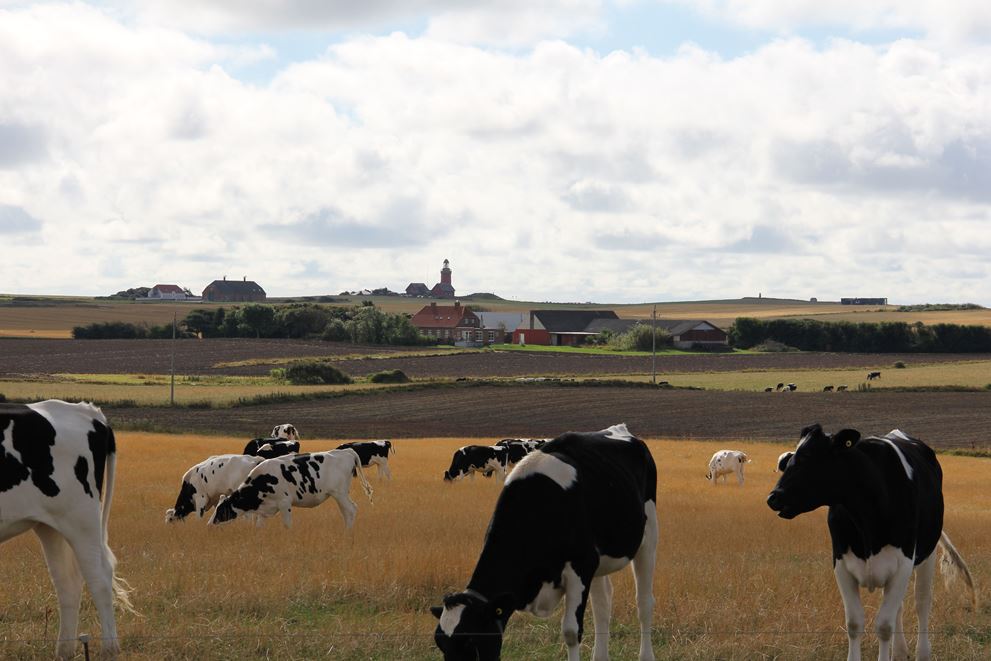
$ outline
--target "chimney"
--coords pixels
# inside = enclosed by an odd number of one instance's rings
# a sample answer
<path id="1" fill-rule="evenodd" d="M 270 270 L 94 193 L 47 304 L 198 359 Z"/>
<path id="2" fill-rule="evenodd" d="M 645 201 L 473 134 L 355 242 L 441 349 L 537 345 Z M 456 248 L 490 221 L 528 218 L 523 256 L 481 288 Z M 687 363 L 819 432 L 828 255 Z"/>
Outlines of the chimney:
<path id="1" fill-rule="evenodd" d="M 456 310 L 460 309 L 461 306 L 460 301 L 455 301 L 455 302 L 454 306 Z"/>
<path id="2" fill-rule="evenodd" d="M 246 281 L 246 276 L 247 275 L 243 276 L 243 281 L 247 282 Z"/>
<path id="3" fill-rule="evenodd" d="M 435 302 L 431 302 L 430 304 L 431 312 L 434 314 L 436 314 L 436 304 Z"/>
<path id="4" fill-rule="evenodd" d="M 226 281 L 226 275 L 223 276 L 223 281 Z"/>

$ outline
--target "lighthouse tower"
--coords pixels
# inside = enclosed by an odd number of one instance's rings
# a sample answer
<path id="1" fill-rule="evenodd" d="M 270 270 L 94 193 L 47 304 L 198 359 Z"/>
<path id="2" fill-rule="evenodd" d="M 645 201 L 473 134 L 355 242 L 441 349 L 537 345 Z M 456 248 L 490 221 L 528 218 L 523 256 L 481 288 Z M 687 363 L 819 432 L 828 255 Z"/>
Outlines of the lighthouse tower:
<path id="1" fill-rule="evenodd" d="M 441 277 L 441 281 L 432 287 L 431 294 L 437 298 L 451 299 L 455 298 L 455 290 L 452 284 L 452 271 L 449 265 L 449 260 L 445 259 L 440 273 Z"/>

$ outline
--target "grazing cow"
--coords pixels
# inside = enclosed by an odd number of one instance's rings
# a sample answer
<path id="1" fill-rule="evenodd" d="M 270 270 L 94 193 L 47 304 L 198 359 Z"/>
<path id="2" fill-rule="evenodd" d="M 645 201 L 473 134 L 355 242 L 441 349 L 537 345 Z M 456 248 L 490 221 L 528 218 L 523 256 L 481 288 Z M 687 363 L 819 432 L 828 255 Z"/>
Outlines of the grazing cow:
<path id="1" fill-rule="evenodd" d="M 545 444 L 549 439 L 502 439 L 495 445 L 507 448 L 506 463 L 507 470 L 511 468 L 520 461 L 528 454 Z"/>
<path id="2" fill-rule="evenodd" d="M 475 472 L 481 472 L 484 477 L 490 477 L 495 471 L 499 470 L 506 474 L 509 449 L 502 446 L 467 445 L 461 448 L 454 453 L 449 469 L 444 474 L 444 480 L 450 482 L 469 475 L 473 477 Z"/>
<path id="3" fill-rule="evenodd" d="M 869 372 L 867 376 L 867 380 L 881 379 L 881 372 L 879 371 L 871 371 L 873 372 Z"/>
<path id="4" fill-rule="evenodd" d="M 859 588 L 884 588 L 883 599 L 874 621 L 879 642 L 879 660 L 892 659 L 892 637 L 894 641 L 894 658 L 906 659 L 909 653 L 902 623 L 902 606 L 913 571 L 917 571 L 915 599 L 918 621 L 917 659 L 930 659 L 931 649 L 928 637 L 936 546 L 944 550 L 943 569 L 961 573 L 973 592 L 969 570 L 943 530 L 942 470 L 933 451 L 923 443 L 896 429 L 881 437 L 861 438 L 860 432 L 847 428 L 829 436 L 818 424 L 803 428 L 796 452 L 784 455 L 778 463 L 783 473 L 766 502 L 781 518 L 790 519 L 823 506 L 829 507 L 827 521 L 831 537 L 834 573 L 844 606 L 849 644 L 848 659 L 859 659 L 865 620 Z"/>
<path id="5" fill-rule="evenodd" d="M 363 467 L 367 468 L 372 465 L 378 466 L 378 475 L 387 479 L 391 479 L 391 473 L 388 464 L 388 460 L 390 453 L 395 454 L 391 441 L 387 440 L 378 440 L 369 442 L 352 442 L 339 445 L 336 449 L 352 449 L 357 453 L 361 461 Z"/>
<path id="6" fill-rule="evenodd" d="M 709 465 L 709 471 L 706 476 L 707 480 L 711 481 L 713 485 L 717 484 L 720 477 L 723 477 L 725 483 L 728 479 L 728 475 L 735 474 L 740 485 L 744 485 L 744 465 L 751 461 L 744 452 L 729 450 L 722 450 L 715 453 L 710 460 Z"/>
<path id="7" fill-rule="evenodd" d="M 789 383 L 788 385 L 787 383 L 785 387 L 789 392 L 797 390 L 797 385 L 793 383 Z"/>
<path id="8" fill-rule="evenodd" d="M 251 471 L 266 458 L 262 457 L 240 454 L 225 454 L 211 457 L 187 470 L 183 477 L 179 492 L 174 507 L 166 510 L 166 523 L 184 520 L 189 514 L 196 513 L 200 518 L 220 501 L 221 497 L 227 496 L 240 486 Z"/>
<path id="9" fill-rule="evenodd" d="M 836 387 L 836 391 L 846 391 L 848 387 L 847 385 L 840 385 Z"/>
<path id="10" fill-rule="evenodd" d="M 60 659 L 72 658 L 75 652 L 80 605 L 84 579 L 89 589 L 100 620 L 103 653 L 114 657 L 119 651 L 114 611 L 114 598 L 126 609 L 132 610 L 124 581 L 115 575 L 116 560 L 108 545 L 108 523 L 115 483 L 116 465 L 116 447 L 114 434 L 101 410 L 88 403 L 70 404 L 56 399 L 26 405 L 0 404 L 0 543 L 30 530 L 34 531 L 41 543 L 59 605 L 59 626 L 56 655 Z"/>
<path id="11" fill-rule="evenodd" d="M 372 490 L 362 471 L 360 458 L 354 450 L 345 449 L 280 457 L 263 461 L 250 472 L 243 483 L 228 497 L 222 498 L 208 523 L 212 525 L 223 524 L 245 515 L 254 515 L 259 526 L 264 519 L 281 513 L 284 526 L 289 529 L 292 524 L 292 507 L 314 508 L 332 497 L 337 501 L 347 529 L 352 527 L 358 507 L 350 498 L 349 493 L 353 474 L 357 476 L 364 492 L 371 502 Z"/>
<path id="12" fill-rule="evenodd" d="M 779 391 L 783 389 L 785 385 L 784 383 L 778 383 L 776 387 L 775 388 L 776 391 Z"/>
<path id="13" fill-rule="evenodd" d="M 764 392 L 771 392 L 775 389 L 771 387 L 766 387 L 764 390 Z"/>
<path id="14" fill-rule="evenodd" d="M 823 388 L 823 392 L 832 392 L 834 389 L 835 388 L 831 385 L 828 385 Z"/>
<path id="15" fill-rule="evenodd" d="M 648 447 L 620 424 L 597 433 L 565 433 L 524 458 L 506 479 L 494 511 L 475 570 L 464 591 L 443 597 L 443 606 L 430 608 L 439 621 L 433 638 L 446 659 L 499 659 L 505 625 L 516 610 L 526 610 L 540 617 L 548 617 L 564 597 L 562 632 L 570 660 L 578 659 L 587 599 L 591 595 L 595 633 L 594 658 L 607 659 L 612 588 L 608 575 L 633 562 L 640 630 L 639 661 L 652 661 L 651 628 L 653 605 L 652 585 L 658 533 L 656 513 L 656 468 Z"/>

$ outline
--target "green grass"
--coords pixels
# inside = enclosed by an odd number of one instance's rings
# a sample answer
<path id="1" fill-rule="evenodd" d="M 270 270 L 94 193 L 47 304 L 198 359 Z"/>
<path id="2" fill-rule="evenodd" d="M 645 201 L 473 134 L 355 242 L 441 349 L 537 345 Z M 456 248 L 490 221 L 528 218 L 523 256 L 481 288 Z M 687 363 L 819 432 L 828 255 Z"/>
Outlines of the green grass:
<path id="1" fill-rule="evenodd" d="M 580 346 L 576 347 L 566 346 L 532 345 L 502 344 L 491 345 L 491 350 L 500 351 L 507 351 L 541 353 L 554 353 L 623 356 L 649 356 L 654 355 L 649 351 L 622 351 L 606 347 L 588 346 Z M 705 354 L 705 352 L 693 351 L 670 348 L 659 348 L 655 354 L 661 356 L 696 355 Z M 757 353 L 747 350 L 734 350 L 720 353 L 716 355 L 723 355 L 731 353 L 742 354 Z"/>

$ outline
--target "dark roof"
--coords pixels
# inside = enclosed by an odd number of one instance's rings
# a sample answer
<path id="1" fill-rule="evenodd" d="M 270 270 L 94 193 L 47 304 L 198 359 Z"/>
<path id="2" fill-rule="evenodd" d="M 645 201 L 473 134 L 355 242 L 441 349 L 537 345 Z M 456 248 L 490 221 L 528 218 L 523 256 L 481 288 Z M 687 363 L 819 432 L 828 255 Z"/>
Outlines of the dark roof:
<path id="1" fill-rule="evenodd" d="M 682 334 L 701 324 L 706 324 L 720 330 L 716 325 L 701 319 L 685 320 L 673 319 L 656 319 L 657 326 L 662 328 L 669 332 L 672 336 L 677 336 Z"/>
<path id="2" fill-rule="evenodd" d="M 423 283 L 410 283 L 405 290 L 407 294 L 414 295 L 427 295 L 430 293 L 430 289 Z"/>
<path id="3" fill-rule="evenodd" d="M 220 292 L 228 295 L 241 294 L 260 294 L 264 295 L 265 291 L 254 281 L 220 280 L 214 280 L 208 287 L 213 287 Z"/>
<path id="4" fill-rule="evenodd" d="M 650 322 L 642 319 L 594 319 L 585 329 L 587 332 L 600 333 L 607 330 L 614 334 L 620 334 L 628 332 L 634 326 L 638 324 L 645 323 L 649 325 Z"/>
<path id="5" fill-rule="evenodd" d="M 618 319 L 616 312 L 609 310 L 533 310 L 531 313 L 543 326 L 548 332 L 583 332 L 592 321 L 598 319 Z"/>
<path id="6" fill-rule="evenodd" d="M 451 284 L 445 283 L 438 283 L 431 289 L 431 293 L 436 296 L 444 296 L 453 297 L 455 293 L 455 289 Z"/>

